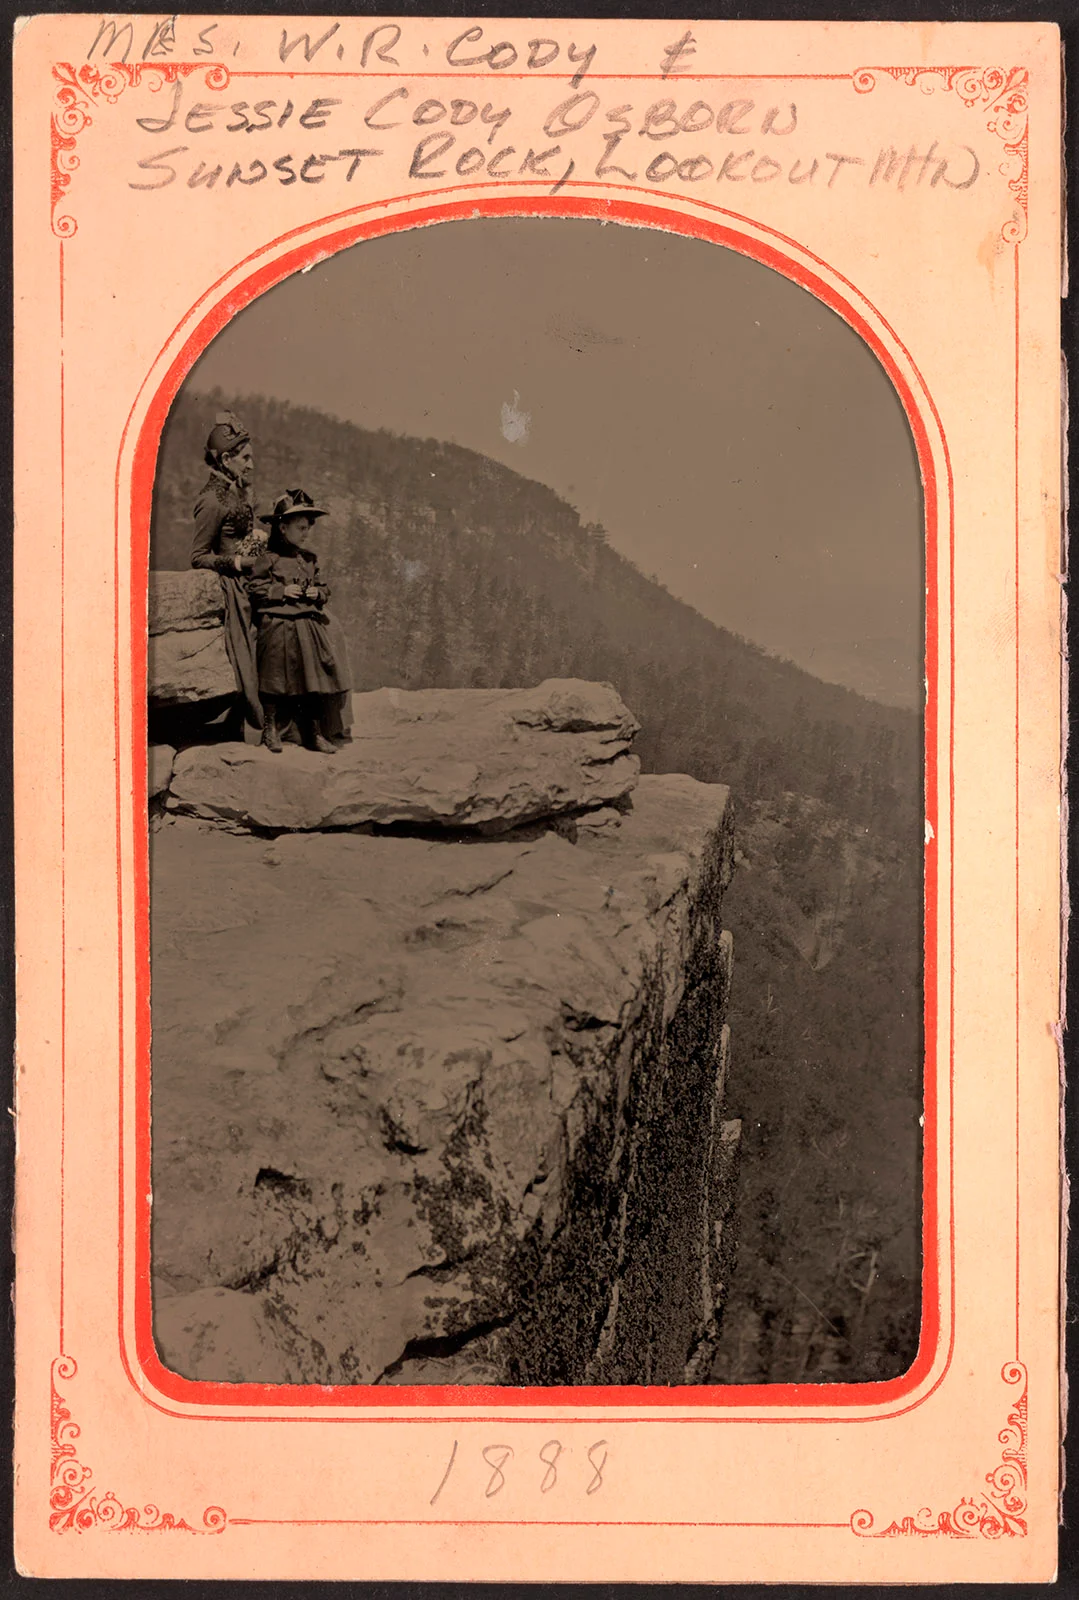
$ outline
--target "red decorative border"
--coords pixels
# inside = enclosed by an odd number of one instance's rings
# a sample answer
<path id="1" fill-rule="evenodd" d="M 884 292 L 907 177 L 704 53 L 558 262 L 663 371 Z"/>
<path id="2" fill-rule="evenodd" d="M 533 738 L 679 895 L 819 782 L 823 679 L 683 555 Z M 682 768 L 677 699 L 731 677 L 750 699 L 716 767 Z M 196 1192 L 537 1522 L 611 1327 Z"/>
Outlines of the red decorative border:
<path id="1" fill-rule="evenodd" d="M 51 121 L 51 225 L 53 233 L 62 238 L 70 238 L 77 232 L 78 222 L 69 214 L 56 215 L 57 207 L 70 185 L 72 175 L 81 164 L 75 151 L 77 139 L 86 128 L 92 125 L 92 103 L 99 100 L 114 105 L 127 87 L 142 84 L 144 74 L 152 74 L 146 81 L 154 92 L 205 67 L 207 89 L 218 90 L 226 88 L 230 81 L 229 69 L 222 64 L 157 62 L 111 63 L 102 68 L 87 64 L 75 67 L 65 61 L 53 64 L 52 72 L 57 84 Z"/>
<path id="2" fill-rule="evenodd" d="M 1025 239 L 1028 229 L 1028 70 L 1022 67 L 1002 68 L 949 67 L 867 67 L 854 72 L 852 80 L 857 93 L 870 93 L 876 86 L 877 74 L 884 74 L 924 93 L 953 92 L 970 109 L 978 108 L 987 115 L 986 128 L 1003 141 L 1007 156 L 997 170 L 1008 179 L 1008 188 L 1017 198 L 1018 214 L 1002 226 L 1001 236 L 1006 243 L 1014 245 Z"/>
<path id="3" fill-rule="evenodd" d="M 77 1375 L 77 1364 L 71 1356 L 61 1355 L 52 1362 L 51 1373 L 51 1459 L 49 1505 L 49 1528 L 54 1533 L 100 1529 L 143 1532 L 180 1531 L 197 1534 L 221 1533 L 229 1520 L 223 1509 L 216 1506 L 206 1506 L 202 1517 L 203 1527 L 195 1527 L 152 1504 L 125 1507 L 112 1491 L 101 1492 L 95 1489 L 92 1469 L 80 1464 L 75 1450 L 82 1431 L 57 1388 L 57 1378 L 65 1383 Z"/>
<path id="4" fill-rule="evenodd" d="M 855 1511 L 850 1520 L 851 1530 L 860 1537 L 877 1539 L 907 1536 L 999 1539 L 1003 1537 L 1026 1537 L 1028 1530 L 1025 1514 L 1027 1509 L 1027 1369 L 1020 1361 L 1006 1363 L 1001 1374 L 1004 1383 L 1023 1386 L 998 1440 L 1003 1447 L 1000 1463 L 985 1475 L 989 1490 L 960 1500 L 953 1510 L 934 1514 L 928 1507 L 876 1531 L 873 1514 L 866 1510 Z"/>
<path id="5" fill-rule="evenodd" d="M 882 364 L 901 400 L 914 436 L 925 491 L 927 591 L 926 627 L 929 694 L 925 719 L 926 815 L 930 825 L 926 847 L 925 1033 L 931 1067 L 925 1074 L 924 1107 L 922 1331 L 916 1362 L 898 1379 L 860 1384 L 729 1386 L 477 1389 L 436 1386 L 398 1387 L 234 1384 L 184 1379 L 162 1366 L 153 1340 L 150 1292 L 150 1206 L 140 1198 L 134 1216 L 135 1258 L 131 1275 L 123 1259 L 128 1178 L 124 1169 L 124 1074 L 121 1062 L 120 1153 L 120 1338 L 131 1381 L 150 1405 L 162 1400 L 222 1408 L 200 1414 L 235 1418 L 238 1406 L 274 1408 L 273 1420 L 299 1420 L 298 1409 L 346 1408 L 372 1422 L 384 1408 L 423 1407 L 448 1420 L 455 1410 L 468 1418 L 478 1405 L 511 1408 L 517 1421 L 547 1421 L 547 1415 L 522 1416 L 519 1407 L 633 1406 L 639 1419 L 737 1421 L 747 1407 L 828 1408 L 827 1417 L 765 1417 L 773 1422 L 860 1421 L 849 1410 L 904 1400 L 926 1381 L 936 1361 L 944 1322 L 943 1297 L 954 1307 L 954 1261 L 944 1280 L 938 1238 L 941 1176 L 950 1234 L 952 1172 L 937 1174 L 937 1077 L 946 1066 L 950 1103 L 953 1038 L 938 1038 L 936 1005 L 938 904 L 937 845 L 940 798 L 951 810 L 951 780 L 944 798 L 938 795 L 937 754 L 938 695 L 938 656 L 938 498 L 952 515 L 951 471 L 939 416 L 912 359 L 886 321 L 856 288 L 793 240 L 718 206 L 697 203 L 718 216 L 715 222 L 639 201 L 637 189 L 611 185 L 603 198 L 568 193 L 582 186 L 571 182 L 556 198 L 544 193 L 505 199 L 477 194 L 474 184 L 457 186 L 469 196 L 385 217 L 394 197 L 295 229 L 292 248 L 259 267 L 253 264 L 283 243 L 279 238 L 253 254 L 249 276 L 226 292 L 219 282 L 203 296 L 201 316 L 166 372 L 138 430 L 130 481 L 131 536 L 121 532 L 121 500 L 128 483 L 118 460 L 116 480 L 117 593 L 121 561 L 137 573 L 147 571 L 150 514 L 159 437 L 172 400 L 191 367 L 212 339 L 243 306 L 289 275 L 353 244 L 402 229 L 479 215 L 584 217 L 649 226 L 727 246 L 784 274 L 835 311 L 860 335 Z M 135 811 L 131 848 L 136 882 L 136 998 L 134 1195 L 145 1196 L 150 1188 L 150 1107 L 149 966 L 147 953 L 148 873 L 144 812 Z M 145 586 L 141 580 L 130 586 L 133 683 L 145 681 Z M 137 696 L 132 718 L 132 793 L 144 793 L 145 702 Z M 875 329 L 882 326 L 910 364 L 918 394 Z M 124 1301 L 134 1281 L 134 1351 L 126 1352 Z M 946 480 L 939 486 L 929 427 L 940 441 Z M 338 232 L 313 234 L 338 219 L 344 224 Z M 125 1003 L 121 971 L 120 1026 L 123 1039 Z M 747 225 L 772 236 L 774 244 L 746 231 Z M 356 221 L 358 212 L 383 212 L 373 220 Z M 688 1407 L 702 1408 L 691 1418 L 672 1414 Z M 117 745 L 117 781 L 125 763 Z M 124 797 L 117 791 L 118 818 Z"/>

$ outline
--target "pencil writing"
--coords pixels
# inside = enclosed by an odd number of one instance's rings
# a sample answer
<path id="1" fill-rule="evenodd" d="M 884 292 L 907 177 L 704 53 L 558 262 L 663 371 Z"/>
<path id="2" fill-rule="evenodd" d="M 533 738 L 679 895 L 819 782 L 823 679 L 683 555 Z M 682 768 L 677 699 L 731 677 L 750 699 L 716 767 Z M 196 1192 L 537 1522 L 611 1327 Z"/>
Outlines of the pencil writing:
<path id="1" fill-rule="evenodd" d="M 496 1498 L 511 1484 L 526 1490 L 538 1490 L 539 1494 L 546 1495 L 556 1489 L 561 1481 L 569 1481 L 571 1487 L 591 1497 L 604 1485 L 604 1472 L 608 1459 L 608 1440 L 599 1438 L 582 1452 L 587 1465 L 577 1464 L 576 1468 L 562 1468 L 562 1457 L 572 1455 L 572 1448 L 556 1438 L 550 1438 L 534 1453 L 544 1470 L 538 1475 L 531 1452 L 517 1460 L 516 1451 L 510 1443 L 498 1442 L 481 1446 L 478 1453 L 484 1465 L 483 1497 L 488 1500 Z M 452 1475 L 459 1456 L 459 1441 L 455 1439 L 442 1476 L 429 1502 L 433 1506 L 438 1502 Z M 517 1465 L 511 1472 L 511 1462 Z"/>
<path id="2" fill-rule="evenodd" d="M 804 106 L 780 93 L 760 97 L 718 88 L 665 93 L 612 103 L 630 85 L 582 84 L 596 51 L 550 36 L 490 41 L 479 23 L 456 33 L 444 46 L 445 76 L 457 71 L 500 73 L 515 64 L 557 79 L 559 64 L 573 76 L 552 87 L 549 99 L 522 99 L 519 84 L 504 79 L 497 95 L 452 93 L 448 86 L 406 81 L 357 89 L 341 73 L 332 94 L 297 93 L 294 86 L 264 98 L 224 100 L 182 74 L 158 84 L 159 104 L 134 118 L 138 129 L 156 139 L 170 134 L 183 141 L 136 159 L 128 187 L 151 192 L 179 183 L 205 192 L 324 183 L 351 184 L 359 171 L 378 161 L 408 186 L 449 180 L 546 182 L 552 195 L 575 179 L 706 194 L 702 185 L 791 186 L 806 194 L 858 186 L 897 193 L 962 191 L 973 187 L 983 169 L 976 149 L 934 138 L 906 146 L 898 139 L 861 148 L 835 148 L 827 138 L 812 139 Z M 341 54 L 346 44 L 343 25 L 336 22 L 315 36 L 281 30 L 280 59 L 314 62 L 325 49 Z M 359 53 L 361 72 L 372 62 L 396 65 L 404 51 L 402 24 L 384 23 L 365 31 Z M 330 147 L 266 149 L 285 130 L 334 131 Z M 90 52 L 132 48 L 131 23 L 99 25 Z M 666 48 L 660 72 L 676 76 L 694 49 L 691 32 Z M 145 39 L 144 51 L 172 51 L 176 28 L 160 22 Z M 253 156 L 235 157 L 251 135 Z"/>

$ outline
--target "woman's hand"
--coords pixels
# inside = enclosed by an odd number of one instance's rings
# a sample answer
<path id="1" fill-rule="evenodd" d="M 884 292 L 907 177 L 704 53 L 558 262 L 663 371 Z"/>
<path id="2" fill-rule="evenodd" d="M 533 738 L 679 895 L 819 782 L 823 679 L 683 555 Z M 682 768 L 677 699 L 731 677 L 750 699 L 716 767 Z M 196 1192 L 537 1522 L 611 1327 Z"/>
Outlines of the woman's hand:
<path id="1" fill-rule="evenodd" d="M 303 598 L 304 590 L 302 585 L 294 583 L 289 583 L 284 586 L 283 593 L 284 598 L 293 599 Z"/>

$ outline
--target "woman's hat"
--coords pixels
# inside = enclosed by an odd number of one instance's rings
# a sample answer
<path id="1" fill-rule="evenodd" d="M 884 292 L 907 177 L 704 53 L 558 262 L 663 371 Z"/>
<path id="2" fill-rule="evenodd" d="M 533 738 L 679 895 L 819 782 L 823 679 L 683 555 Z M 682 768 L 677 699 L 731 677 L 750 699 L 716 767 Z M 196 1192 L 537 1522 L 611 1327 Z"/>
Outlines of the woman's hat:
<path id="1" fill-rule="evenodd" d="M 251 436 L 232 412 L 226 411 L 218 414 L 208 437 L 206 447 L 207 452 L 219 455 L 225 455 L 249 442 Z"/>
<path id="2" fill-rule="evenodd" d="M 293 516 L 305 515 L 313 519 L 329 514 L 326 510 L 316 506 L 309 495 L 301 489 L 294 489 L 279 497 L 269 515 L 263 515 L 259 518 L 264 524 L 276 525 Z"/>

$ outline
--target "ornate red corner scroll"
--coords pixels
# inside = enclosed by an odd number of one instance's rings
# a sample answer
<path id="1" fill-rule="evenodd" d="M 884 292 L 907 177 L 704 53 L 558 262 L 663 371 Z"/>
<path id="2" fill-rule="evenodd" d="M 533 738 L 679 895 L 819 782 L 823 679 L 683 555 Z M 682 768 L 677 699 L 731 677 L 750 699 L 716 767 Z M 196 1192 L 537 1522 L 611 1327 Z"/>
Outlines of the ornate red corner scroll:
<path id="1" fill-rule="evenodd" d="M 850 1521 L 852 1531 L 861 1537 L 879 1539 L 913 1535 L 924 1537 L 940 1535 L 964 1539 L 979 1538 L 1026 1537 L 1027 1483 L 1027 1369 L 1020 1361 L 1006 1363 L 1001 1374 L 1004 1383 L 1022 1386 L 1014 1406 L 997 1438 L 1003 1447 L 1000 1463 L 985 1475 L 989 1491 L 962 1498 L 953 1509 L 935 1514 L 927 1507 L 880 1530 L 875 1529 L 873 1514 L 865 1509 L 853 1512 Z"/>
<path id="2" fill-rule="evenodd" d="M 853 75 L 854 88 L 859 93 L 870 93 L 876 88 L 878 74 L 884 74 L 927 95 L 938 91 L 953 92 L 969 109 L 980 109 L 986 116 L 986 129 L 1003 141 L 1006 154 L 998 169 L 1008 181 L 1008 188 L 1016 197 L 1018 214 L 1002 225 L 1001 236 L 1007 244 L 1018 244 L 1026 237 L 1028 225 L 1028 70 L 1021 67 L 878 67 L 859 68 Z"/>
<path id="3" fill-rule="evenodd" d="M 78 1368 L 73 1357 L 62 1355 L 54 1359 L 51 1369 L 51 1451 L 49 1528 L 56 1533 L 102 1528 L 114 1531 L 180 1531 L 198 1534 L 223 1532 L 228 1520 L 225 1510 L 211 1505 L 202 1512 L 202 1527 L 193 1527 L 185 1520 L 151 1505 L 126 1507 L 112 1491 L 98 1492 L 93 1482 L 93 1471 L 78 1460 L 76 1450 L 81 1431 L 57 1386 L 57 1380 L 66 1382 L 76 1376 Z"/>
<path id="4" fill-rule="evenodd" d="M 205 63 L 144 62 L 132 63 L 111 63 L 102 68 L 87 64 L 77 67 L 65 62 L 57 62 L 52 69 L 57 86 L 54 92 L 51 122 L 51 188 L 52 232 L 62 238 L 71 238 L 77 231 L 77 221 L 69 214 L 57 215 L 57 208 L 80 164 L 76 149 L 77 138 L 92 122 L 91 109 L 96 100 L 114 105 L 126 88 L 146 82 L 156 93 L 164 86 L 205 68 Z M 229 69 L 220 63 L 205 69 L 205 85 L 212 90 L 222 90 L 229 86 Z"/>

